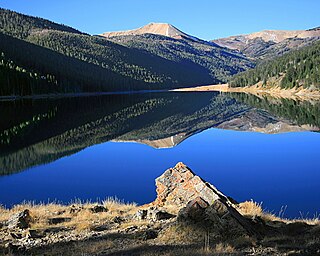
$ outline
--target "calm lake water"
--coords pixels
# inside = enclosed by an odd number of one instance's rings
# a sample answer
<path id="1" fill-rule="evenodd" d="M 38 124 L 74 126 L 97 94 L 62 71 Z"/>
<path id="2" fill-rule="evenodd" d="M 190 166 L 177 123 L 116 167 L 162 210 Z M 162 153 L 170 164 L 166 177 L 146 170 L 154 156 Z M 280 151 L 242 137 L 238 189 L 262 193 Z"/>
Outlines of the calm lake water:
<path id="1" fill-rule="evenodd" d="M 320 141 L 320 104 L 316 102 L 307 102 L 251 96 L 243 94 L 198 93 L 164 93 L 102 96 L 43 100 L 0 101 L 1 112 L 0 133 L 0 203 L 9 207 L 24 200 L 41 201 L 57 201 L 67 203 L 75 199 L 93 200 L 115 197 L 125 201 L 134 201 L 141 204 L 153 201 L 156 195 L 154 180 L 166 170 L 181 161 L 188 165 L 195 173 L 214 185 L 220 190 L 238 201 L 253 200 L 262 202 L 263 208 L 278 214 L 281 208 L 286 206 L 285 217 L 311 217 L 320 212 L 320 167 L 319 163 Z"/>

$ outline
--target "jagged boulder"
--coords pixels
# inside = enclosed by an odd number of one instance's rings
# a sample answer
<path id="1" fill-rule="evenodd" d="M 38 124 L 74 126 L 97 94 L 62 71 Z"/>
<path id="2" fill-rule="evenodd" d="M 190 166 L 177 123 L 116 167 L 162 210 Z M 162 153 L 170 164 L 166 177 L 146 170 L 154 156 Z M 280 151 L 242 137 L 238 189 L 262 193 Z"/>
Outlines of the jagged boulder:
<path id="1" fill-rule="evenodd" d="M 206 202 L 210 205 L 222 196 L 225 197 L 222 193 L 218 191 L 215 187 L 201 179 L 201 178 L 193 173 L 187 166 L 182 163 L 178 163 L 174 168 L 171 168 L 165 171 L 161 176 L 156 179 L 156 187 L 157 197 L 154 204 L 158 206 L 174 205 L 178 207 L 182 207 L 186 206 L 188 202 L 198 197 L 202 198 Z"/>
<path id="2" fill-rule="evenodd" d="M 29 228 L 30 224 L 30 223 L 32 220 L 31 216 L 30 215 L 30 211 L 27 209 L 24 210 L 24 211 L 17 213 L 11 216 L 9 220 L 7 221 L 7 225 L 9 229 L 17 228 L 21 229 L 25 229 Z"/>
<path id="3" fill-rule="evenodd" d="M 261 236 L 253 227 L 254 223 L 240 214 L 236 209 L 234 202 L 212 185 L 193 173 L 187 166 L 182 163 L 178 163 L 175 167 L 167 170 L 159 177 L 156 180 L 157 199 L 151 204 L 155 207 L 175 207 L 179 209 L 178 220 L 190 220 L 207 222 L 213 226 L 231 230 L 236 233 L 245 233 L 259 237 Z"/>

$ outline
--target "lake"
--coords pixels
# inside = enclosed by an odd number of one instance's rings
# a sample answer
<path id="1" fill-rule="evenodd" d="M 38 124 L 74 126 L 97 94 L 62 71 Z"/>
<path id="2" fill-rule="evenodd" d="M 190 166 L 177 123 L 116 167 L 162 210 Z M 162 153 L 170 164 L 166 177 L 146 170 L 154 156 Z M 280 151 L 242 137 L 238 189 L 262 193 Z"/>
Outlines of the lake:
<path id="1" fill-rule="evenodd" d="M 166 170 L 181 161 L 188 165 L 196 174 L 214 185 L 221 191 L 238 201 L 253 200 L 261 203 L 264 209 L 277 214 L 285 207 L 284 217 L 311 217 L 320 212 L 320 167 L 319 163 L 320 141 L 320 103 L 295 100 L 270 98 L 265 96 L 260 97 L 244 94 L 208 92 L 172 92 L 168 93 L 149 93 L 51 99 L 29 99 L 10 101 L 1 101 L 0 143 L 0 204 L 9 207 L 25 200 L 39 202 L 57 201 L 63 203 L 68 203 L 76 199 L 96 201 L 109 197 L 116 197 L 120 200 L 142 204 L 153 201 L 156 196 L 154 180 Z"/>

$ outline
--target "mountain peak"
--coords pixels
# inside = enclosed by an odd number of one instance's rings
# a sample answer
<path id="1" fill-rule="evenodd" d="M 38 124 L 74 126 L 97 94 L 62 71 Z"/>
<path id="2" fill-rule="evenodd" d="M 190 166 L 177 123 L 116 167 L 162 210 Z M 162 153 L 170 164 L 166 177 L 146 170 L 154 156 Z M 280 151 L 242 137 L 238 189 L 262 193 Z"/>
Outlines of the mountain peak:
<path id="1" fill-rule="evenodd" d="M 129 30 L 125 31 L 109 32 L 107 32 L 100 35 L 108 38 L 110 37 L 121 36 L 134 35 L 149 34 L 153 34 L 165 36 L 178 39 L 185 38 L 194 39 L 192 40 L 196 40 L 198 39 L 185 33 L 178 29 L 174 26 L 168 23 L 158 23 L 152 22 L 150 23 L 137 29 Z"/>

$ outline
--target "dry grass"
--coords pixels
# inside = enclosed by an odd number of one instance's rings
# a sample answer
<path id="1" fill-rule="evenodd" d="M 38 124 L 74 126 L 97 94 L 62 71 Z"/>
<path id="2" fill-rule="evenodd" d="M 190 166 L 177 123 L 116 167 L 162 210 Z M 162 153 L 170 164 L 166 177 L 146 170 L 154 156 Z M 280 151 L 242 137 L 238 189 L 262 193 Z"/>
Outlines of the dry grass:
<path id="1" fill-rule="evenodd" d="M 120 214 L 130 214 L 136 211 L 137 209 L 137 204 L 135 203 L 126 203 L 116 198 L 109 197 L 103 201 L 103 205 L 111 212 L 117 213 Z"/>
<path id="2" fill-rule="evenodd" d="M 245 216 L 260 216 L 263 214 L 262 203 L 257 203 L 252 200 L 250 201 L 246 201 L 238 205 L 238 209 L 241 214 Z"/>
<path id="3" fill-rule="evenodd" d="M 239 204 L 237 210 L 243 215 L 249 217 L 256 217 L 256 216 L 260 217 L 266 221 L 283 221 L 285 220 L 279 217 L 278 217 L 274 214 L 264 211 L 262 207 L 262 202 L 260 203 L 255 202 L 252 200 L 248 201 L 246 201 L 242 203 Z"/>
<path id="4" fill-rule="evenodd" d="M 71 218 L 71 220 L 60 224 L 66 227 L 74 229 L 80 232 L 89 230 L 98 225 L 102 225 L 111 221 L 116 216 L 120 215 L 124 217 L 134 213 L 138 210 L 137 205 L 133 203 L 125 203 L 113 198 L 108 198 L 103 201 L 103 205 L 109 210 L 107 212 L 93 213 L 90 209 L 98 204 L 87 202 L 84 203 L 79 200 L 75 203 L 67 205 L 57 204 L 59 203 L 37 204 L 33 202 L 25 202 L 15 206 L 11 209 L 6 209 L 0 206 L 0 221 L 6 221 L 14 214 L 22 211 L 26 209 L 29 209 L 32 219 L 31 228 L 36 229 L 45 229 L 55 225 L 49 224 L 49 219 L 54 217 L 65 218 Z M 70 212 L 72 206 L 77 209 L 81 209 L 77 212 Z"/>
<path id="5" fill-rule="evenodd" d="M 159 234 L 158 241 L 162 242 L 166 244 L 182 244 L 203 243 L 206 232 L 201 228 L 197 226 L 184 224 L 180 223 L 176 223 L 172 225 L 165 229 Z"/>
<path id="6" fill-rule="evenodd" d="M 222 254 L 223 252 L 223 254 L 230 253 L 234 253 L 235 251 L 235 250 L 231 245 L 222 243 L 217 243 L 219 244 L 216 244 L 213 251 L 216 253 Z"/>
<path id="7" fill-rule="evenodd" d="M 288 224 L 289 223 L 302 222 L 311 225 L 320 225 L 320 215 L 316 214 L 311 218 L 304 217 L 302 214 L 300 218 L 292 219 L 288 219 L 284 218 L 285 211 L 287 207 L 285 206 L 281 207 L 277 217 L 275 214 L 264 211 L 262 207 L 262 203 L 257 203 L 252 200 L 250 201 L 246 201 L 242 203 L 239 204 L 237 209 L 242 215 L 250 217 L 258 216 L 262 218 L 263 220 L 268 221 L 280 221 Z"/>
<path id="8" fill-rule="evenodd" d="M 147 220 L 129 220 L 129 221 L 121 223 L 120 227 L 118 228 L 123 229 L 124 229 L 132 227 L 138 227 L 145 226 L 151 223 Z"/>

